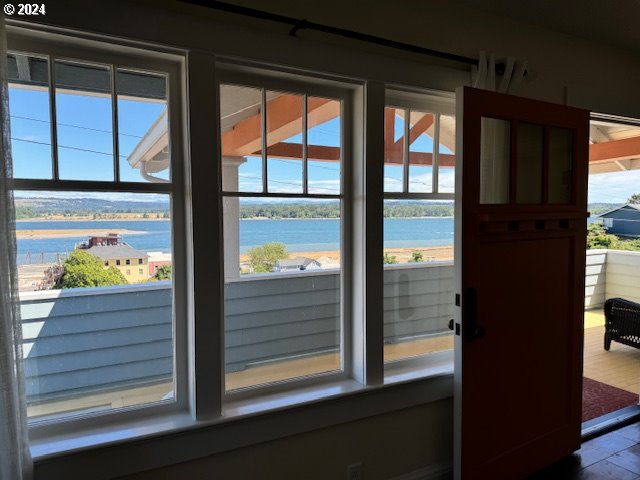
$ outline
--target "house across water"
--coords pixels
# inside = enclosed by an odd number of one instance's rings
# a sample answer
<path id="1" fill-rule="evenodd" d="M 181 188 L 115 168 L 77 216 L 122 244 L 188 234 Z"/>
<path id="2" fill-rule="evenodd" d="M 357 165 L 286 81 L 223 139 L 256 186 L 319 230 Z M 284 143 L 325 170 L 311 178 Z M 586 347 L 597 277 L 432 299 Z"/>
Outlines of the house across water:
<path id="1" fill-rule="evenodd" d="M 149 277 L 148 257 L 147 253 L 135 249 L 121 239 L 120 235 L 114 233 L 110 233 L 105 236 L 91 236 L 86 243 L 79 244 L 77 248 L 85 250 L 103 260 L 105 267 L 114 267 L 121 271 L 129 283 L 136 283 L 147 281 Z"/>

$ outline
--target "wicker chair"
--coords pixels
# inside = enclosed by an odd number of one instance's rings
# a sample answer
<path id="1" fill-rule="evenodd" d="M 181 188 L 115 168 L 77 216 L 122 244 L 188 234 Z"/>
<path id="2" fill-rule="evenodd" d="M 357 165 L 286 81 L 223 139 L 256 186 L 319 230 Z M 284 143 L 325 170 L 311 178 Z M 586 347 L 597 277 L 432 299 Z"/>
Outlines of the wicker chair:
<path id="1" fill-rule="evenodd" d="M 605 322 L 604 349 L 608 351 L 610 348 L 612 340 L 634 347 L 640 348 L 640 304 L 620 298 L 607 299 L 604 306 Z"/>

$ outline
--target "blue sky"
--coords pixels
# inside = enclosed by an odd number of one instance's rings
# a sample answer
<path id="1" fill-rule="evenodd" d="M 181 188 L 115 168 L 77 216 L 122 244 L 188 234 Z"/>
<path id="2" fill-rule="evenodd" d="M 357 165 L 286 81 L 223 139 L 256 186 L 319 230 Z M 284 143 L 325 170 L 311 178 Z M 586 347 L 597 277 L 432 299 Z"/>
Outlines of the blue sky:
<path id="1" fill-rule="evenodd" d="M 59 170 L 60 178 L 70 180 L 113 180 L 113 150 L 112 107 L 110 98 L 85 95 L 58 93 L 56 98 Z M 52 155 L 48 94 L 42 91 L 11 88 L 10 93 L 10 106 L 12 138 L 12 150 L 14 162 L 14 177 L 21 178 L 51 179 L 52 175 L 51 155 Z M 147 131 L 165 108 L 164 102 L 139 101 L 119 99 L 118 104 L 120 171 L 121 179 L 125 181 L 144 181 L 138 170 L 131 168 L 126 159 Z M 163 177 L 168 179 L 168 172 L 164 173 Z"/>
<path id="2" fill-rule="evenodd" d="M 56 96 L 60 177 L 64 179 L 113 180 L 112 158 L 113 154 L 111 98 L 59 93 Z M 51 135 L 49 121 L 49 95 L 43 91 L 11 88 L 10 103 L 14 173 L 15 178 L 51 179 Z M 120 168 L 122 181 L 144 181 L 137 170 L 130 167 L 126 158 L 165 108 L 164 102 L 120 100 L 118 105 Z M 594 175 L 589 178 L 589 202 L 623 203 L 632 193 L 640 193 L 640 170 Z M 278 193 L 298 193 L 302 191 L 302 162 L 294 160 L 270 157 L 268 161 L 269 192 Z M 338 193 L 340 184 L 340 165 L 333 162 L 320 162 L 309 160 L 308 165 L 308 186 L 311 193 Z M 309 145 L 340 147 L 340 117 L 311 128 L 308 133 Z M 249 192 L 262 191 L 262 160 L 258 157 L 247 157 L 247 161 L 239 167 L 240 190 Z M 432 167 L 410 166 L 410 192 L 431 192 Z M 385 191 L 400 191 L 402 184 L 402 166 L 385 165 Z M 410 147 L 411 152 L 433 152 L 433 140 L 423 133 Z M 454 169 L 440 168 L 440 191 L 452 191 L 454 182 Z M 402 135 L 404 119 L 396 117 L 396 140 Z M 284 141 L 292 143 L 301 143 L 301 134 Z M 100 193 L 82 195 L 95 198 L 106 197 Z M 441 153 L 453 153 L 441 144 Z M 168 178 L 168 170 L 157 176 Z M 47 191 L 40 196 L 51 196 Z"/>

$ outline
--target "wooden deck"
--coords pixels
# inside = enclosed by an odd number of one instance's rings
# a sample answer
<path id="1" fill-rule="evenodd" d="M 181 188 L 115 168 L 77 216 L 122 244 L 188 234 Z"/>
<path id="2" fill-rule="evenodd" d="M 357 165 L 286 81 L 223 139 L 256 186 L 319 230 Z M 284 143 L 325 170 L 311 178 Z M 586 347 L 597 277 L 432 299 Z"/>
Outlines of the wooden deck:
<path id="1" fill-rule="evenodd" d="M 610 351 L 604 350 L 604 316 L 601 310 L 585 311 L 584 376 L 628 391 L 636 394 L 640 393 L 640 349 L 612 342 Z"/>

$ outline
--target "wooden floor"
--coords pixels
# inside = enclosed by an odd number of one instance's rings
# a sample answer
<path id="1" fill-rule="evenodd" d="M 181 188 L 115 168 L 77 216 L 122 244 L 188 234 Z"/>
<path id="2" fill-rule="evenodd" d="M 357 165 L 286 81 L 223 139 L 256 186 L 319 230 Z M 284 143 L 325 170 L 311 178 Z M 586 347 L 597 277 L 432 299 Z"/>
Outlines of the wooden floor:
<path id="1" fill-rule="evenodd" d="M 604 323 L 604 316 L 601 310 L 585 312 L 584 370 L 583 375 L 594 380 L 620 388 L 636 394 L 640 393 L 640 349 L 612 342 L 610 352 L 603 349 Z"/>
<path id="2" fill-rule="evenodd" d="M 640 422 L 583 443 L 581 449 L 570 456 L 530 477 L 531 480 L 640 480 Z"/>

